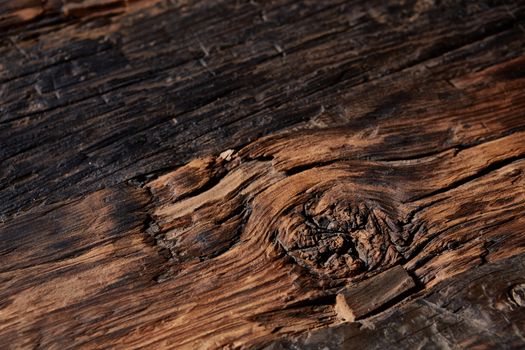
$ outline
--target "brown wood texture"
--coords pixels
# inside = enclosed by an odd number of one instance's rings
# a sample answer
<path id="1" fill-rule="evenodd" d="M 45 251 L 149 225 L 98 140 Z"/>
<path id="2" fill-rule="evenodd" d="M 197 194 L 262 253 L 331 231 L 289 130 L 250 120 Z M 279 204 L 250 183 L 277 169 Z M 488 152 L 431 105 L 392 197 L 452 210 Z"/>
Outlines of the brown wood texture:
<path id="1" fill-rule="evenodd" d="M 366 323 L 346 323 L 333 327 L 309 332 L 295 339 L 274 342 L 263 348 L 268 350 L 287 349 L 383 349 L 387 348 L 406 349 L 422 348 L 439 349 L 463 348 L 470 349 L 497 349 L 501 348 L 518 349 L 523 347 L 523 331 L 525 327 L 523 316 L 523 292 L 525 287 L 523 275 L 524 263 L 524 255 L 518 255 L 511 258 L 489 263 L 474 270 L 465 272 L 439 284 L 426 295 L 409 302 L 395 309 L 389 310 L 378 316 L 368 319 Z"/>
<path id="2" fill-rule="evenodd" d="M 419 348 L 520 348 L 525 346 L 525 32 L 525 1 L 270 1 L 25 1 L 0 0 L 0 348 L 172 349 Z"/>

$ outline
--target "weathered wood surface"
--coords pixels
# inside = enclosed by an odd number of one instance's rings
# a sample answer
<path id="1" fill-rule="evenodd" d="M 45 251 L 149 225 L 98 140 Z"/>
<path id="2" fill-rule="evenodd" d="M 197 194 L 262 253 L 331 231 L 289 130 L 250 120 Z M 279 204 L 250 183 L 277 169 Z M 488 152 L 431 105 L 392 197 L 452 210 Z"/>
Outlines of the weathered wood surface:
<path id="1" fill-rule="evenodd" d="M 347 323 L 334 327 L 311 332 L 292 340 L 278 341 L 269 345 L 264 349 L 383 349 L 387 348 L 406 349 L 448 349 L 461 348 L 472 349 L 523 348 L 525 321 L 523 317 L 524 295 L 525 288 L 523 271 L 525 267 L 523 254 L 517 256 L 491 263 L 471 271 L 465 272 L 439 284 L 425 296 L 412 301 L 404 305 L 361 323 Z"/>
<path id="2" fill-rule="evenodd" d="M 523 271 L 525 240 L 525 5 L 523 1 L 401 1 L 309 2 L 34 1 L 0 1 L 0 344 L 8 348 L 226 348 L 326 346 L 346 348 L 368 346 L 512 348 L 524 346 Z M 388 290 L 371 287 L 370 308 L 347 325 L 336 312 L 336 296 L 347 286 L 372 285 L 386 271 L 406 271 L 416 286 L 399 289 L 393 278 Z"/>

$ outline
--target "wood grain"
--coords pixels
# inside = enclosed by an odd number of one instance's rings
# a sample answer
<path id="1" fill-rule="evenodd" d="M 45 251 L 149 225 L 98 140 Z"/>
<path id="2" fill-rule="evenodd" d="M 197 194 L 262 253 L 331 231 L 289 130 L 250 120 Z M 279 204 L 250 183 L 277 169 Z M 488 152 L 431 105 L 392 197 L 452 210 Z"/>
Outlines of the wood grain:
<path id="1" fill-rule="evenodd" d="M 210 1 L 85 1 L 39 2 L 0 1 L 0 343 L 9 348 L 215 349 L 220 348 L 353 348 L 425 347 L 518 348 L 524 345 L 523 281 L 522 274 L 525 250 L 525 75 L 525 4 L 520 1 L 410 1 L 300 2 L 285 0 L 268 2 Z M 349 286 L 374 286 L 377 303 L 360 296 L 348 307 L 356 312 L 355 322 L 343 323 L 335 309 L 337 294 Z M 390 271 L 407 273 L 415 285 L 399 289 L 397 283 L 379 283 Z"/>
<path id="2" fill-rule="evenodd" d="M 364 348 L 377 349 L 393 346 L 400 349 L 427 348 L 475 348 L 480 349 L 503 348 L 520 348 L 523 344 L 525 324 L 522 316 L 523 308 L 512 296 L 515 290 L 522 287 L 524 279 L 522 272 L 524 265 L 523 254 L 512 258 L 490 263 L 475 270 L 466 272 L 439 284 L 430 290 L 426 296 L 406 303 L 397 309 L 390 311 L 361 323 L 347 323 L 306 334 L 293 341 L 281 341 L 270 344 L 264 349 L 318 349 L 322 348 L 337 349 L 360 349 Z"/>

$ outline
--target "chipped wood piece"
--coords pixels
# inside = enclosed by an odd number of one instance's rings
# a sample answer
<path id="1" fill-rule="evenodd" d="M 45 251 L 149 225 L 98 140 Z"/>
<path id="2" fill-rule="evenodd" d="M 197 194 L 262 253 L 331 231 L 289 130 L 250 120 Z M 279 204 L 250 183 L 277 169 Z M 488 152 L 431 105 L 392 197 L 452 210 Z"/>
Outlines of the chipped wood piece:
<path id="1" fill-rule="evenodd" d="M 405 270 L 402 266 L 398 265 L 385 271 L 362 282 L 347 287 L 337 295 L 335 309 L 337 316 L 346 321 L 353 322 L 383 307 L 387 304 L 398 298 L 416 286 L 412 278 Z"/>

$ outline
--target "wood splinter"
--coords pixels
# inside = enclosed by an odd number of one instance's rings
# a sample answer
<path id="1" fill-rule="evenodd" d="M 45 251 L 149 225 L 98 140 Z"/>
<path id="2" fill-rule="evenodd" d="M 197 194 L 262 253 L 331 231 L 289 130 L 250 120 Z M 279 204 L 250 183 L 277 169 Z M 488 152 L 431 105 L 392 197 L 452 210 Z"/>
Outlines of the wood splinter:
<path id="1" fill-rule="evenodd" d="M 345 321 L 352 322 L 369 314 L 387 303 L 392 301 L 404 293 L 415 287 L 415 284 L 411 276 L 406 272 L 402 266 L 398 265 L 385 271 L 369 279 L 347 287 L 337 295 L 336 299 L 335 310 L 339 318 Z"/>

